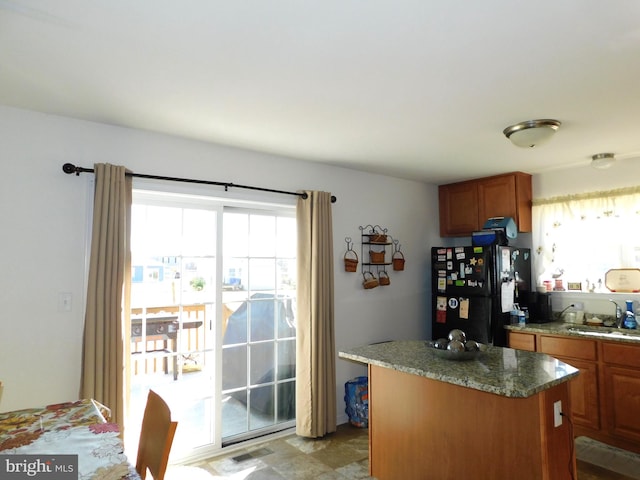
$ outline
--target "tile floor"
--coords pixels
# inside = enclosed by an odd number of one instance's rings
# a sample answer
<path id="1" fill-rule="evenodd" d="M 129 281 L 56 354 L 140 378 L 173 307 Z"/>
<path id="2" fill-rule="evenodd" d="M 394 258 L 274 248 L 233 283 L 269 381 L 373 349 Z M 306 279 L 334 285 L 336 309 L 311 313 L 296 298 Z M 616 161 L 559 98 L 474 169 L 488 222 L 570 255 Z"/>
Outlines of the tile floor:
<path id="1" fill-rule="evenodd" d="M 354 427 L 349 424 L 338 425 L 337 432 L 316 440 L 299 437 L 293 434 L 242 450 L 237 450 L 231 453 L 192 464 L 212 473 L 217 478 L 239 480 L 323 480 L 372 479 L 368 475 L 368 430 Z"/>
<path id="2" fill-rule="evenodd" d="M 198 462 L 192 465 L 209 472 L 216 479 L 245 480 L 318 480 L 373 479 L 368 474 L 368 430 L 354 427 L 349 424 L 339 425 L 336 432 L 318 440 L 304 439 L 293 434 L 242 450 L 237 450 L 228 454 Z M 598 466 L 578 460 L 577 480 L 634 480 L 632 478 Z"/>

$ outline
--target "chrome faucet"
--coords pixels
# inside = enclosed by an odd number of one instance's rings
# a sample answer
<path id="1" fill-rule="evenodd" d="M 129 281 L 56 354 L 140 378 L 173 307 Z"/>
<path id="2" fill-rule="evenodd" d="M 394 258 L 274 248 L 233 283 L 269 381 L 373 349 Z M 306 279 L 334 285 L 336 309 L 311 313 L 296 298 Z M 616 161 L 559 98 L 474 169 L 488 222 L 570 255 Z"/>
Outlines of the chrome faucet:
<path id="1" fill-rule="evenodd" d="M 623 314 L 621 307 L 614 301 L 610 299 L 608 300 L 613 303 L 615 306 L 615 319 L 616 327 L 618 328 L 622 328 Z"/>

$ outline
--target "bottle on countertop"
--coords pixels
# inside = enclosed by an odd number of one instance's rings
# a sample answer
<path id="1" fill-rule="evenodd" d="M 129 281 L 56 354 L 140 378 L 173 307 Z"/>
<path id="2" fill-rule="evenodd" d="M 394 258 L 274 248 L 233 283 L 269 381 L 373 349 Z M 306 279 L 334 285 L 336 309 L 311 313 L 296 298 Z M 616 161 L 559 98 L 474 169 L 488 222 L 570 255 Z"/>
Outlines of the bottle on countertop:
<path id="1" fill-rule="evenodd" d="M 510 324 L 513 325 L 517 325 L 519 322 L 519 305 L 516 303 L 514 303 L 512 309 L 510 313 Z"/>
<path id="2" fill-rule="evenodd" d="M 626 311 L 624 315 L 622 324 L 623 328 L 630 329 L 637 329 L 637 323 L 635 315 L 633 311 L 633 300 L 626 300 Z"/>

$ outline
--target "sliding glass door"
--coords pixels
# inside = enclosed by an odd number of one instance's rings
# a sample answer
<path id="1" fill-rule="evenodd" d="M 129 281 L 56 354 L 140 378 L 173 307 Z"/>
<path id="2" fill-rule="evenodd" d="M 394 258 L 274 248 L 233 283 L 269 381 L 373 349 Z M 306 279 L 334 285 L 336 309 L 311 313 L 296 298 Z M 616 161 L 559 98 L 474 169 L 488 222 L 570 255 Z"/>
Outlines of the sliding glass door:
<path id="1" fill-rule="evenodd" d="M 135 191 L 132 215 L 132 247 L 130 419 L 126 428 L 127 451 L 134 450 L 148 389 L 153 389 L 169 402 L 174 418 L 179 422 L 173 449 L 175 456 L 186 458 L 205 454 L 224 445 L 294 425 L 295 359 L 295 251 L 296 235 L 293 211 L 260 208 L 242 209 L 208 199 Z"/>
<path id="2" fill-rule="evenodd" d="M 223 406 L 222 426 L 223 442 L 230 443 L 252 436 L 258 431 L 278 429 L 295 418 L 295 331 L 296 228 L 294 218 L 278 216 L 268 212 L 252 212 L 233 210 L 224 213 L 223 305 L 224 311 L 222 358 L 222 384 Z"/>

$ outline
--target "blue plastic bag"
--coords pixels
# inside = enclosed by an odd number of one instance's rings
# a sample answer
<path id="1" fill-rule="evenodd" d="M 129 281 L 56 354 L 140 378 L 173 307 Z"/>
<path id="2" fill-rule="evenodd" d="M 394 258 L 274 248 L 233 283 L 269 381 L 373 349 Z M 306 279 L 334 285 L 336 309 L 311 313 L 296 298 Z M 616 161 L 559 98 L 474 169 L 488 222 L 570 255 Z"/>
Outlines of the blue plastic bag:
<path id="1" fill-rule="evenodd" d="M 346 407 L 345 411 L 349 418 L 350 423 L 357 427 L 368 428 L 368 376 L 359 376 L 345 383 L 345 397 Z"/>

